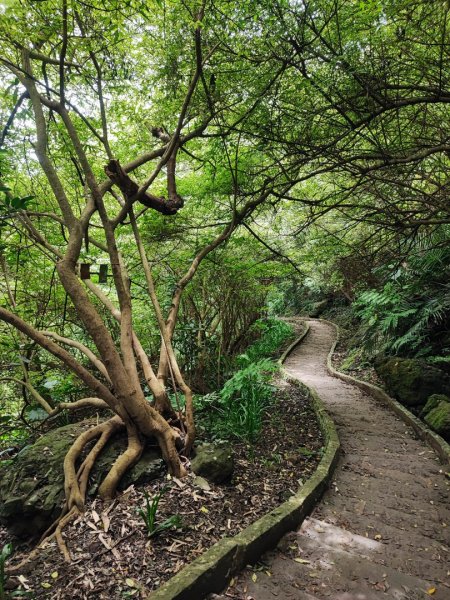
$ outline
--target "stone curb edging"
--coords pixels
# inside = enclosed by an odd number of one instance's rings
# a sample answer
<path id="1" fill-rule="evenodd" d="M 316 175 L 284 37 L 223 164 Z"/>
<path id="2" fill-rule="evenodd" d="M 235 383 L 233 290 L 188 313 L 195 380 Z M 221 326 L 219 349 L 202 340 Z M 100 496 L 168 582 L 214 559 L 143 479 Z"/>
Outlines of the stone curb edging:
<path id="1" fill-rule="evenodd" d="M 265 551 L 274 547 L 283 535 L 299 526 L 316 504 L 328 486 L 337 463 L 340 444 L 335 427 L 316 391 L 295 379 L 287 377 L 288 381 L 308 391 L 312 403 L 325 439 L 325 451 L 315 473 L 285 502 L 256 521 L 232 538 L 223 538 L 150 595 L 148 600 L 200 600 L 210 593 L 219 592 L 227 585 L 233 575 L 250 563 L 254 563 Z M 279 360 L 280 365 L 298 344 L 305 338 L 309 330 L 308 325 L 302 335 L 292 343 Z"/>
<path id="2" fill-rule="evenodd" d="M 450 445 L 424 423 L 401 404 L 377 386 L 360 380 L 336 370 L 332 364 L 332 356 L 339 340 L 339 327 L 334 323 L 325 319 L 316 319 L 334 327 L 336 331 L 336 339 L 327 358 L 327 368 L 329 373 L 333 376 L 356 386 L 375 399 L 386 405 L 409 426 L 413 428 L 417 435 L 431 447 L 435 451 L 443 465 L 450 469 Z"/>
<path id="3" fill-rule="evenodd" d="M 286 359 L 295 348 L 304 340 L 308 333 L 310 329 L 309 323 L 305 322 L 304 321 L 305 327 L 304 331 L 300 335 L 300 336 L 295 339 L 281 355 L 277 362 L 280 366 L 284 363 Z"/>

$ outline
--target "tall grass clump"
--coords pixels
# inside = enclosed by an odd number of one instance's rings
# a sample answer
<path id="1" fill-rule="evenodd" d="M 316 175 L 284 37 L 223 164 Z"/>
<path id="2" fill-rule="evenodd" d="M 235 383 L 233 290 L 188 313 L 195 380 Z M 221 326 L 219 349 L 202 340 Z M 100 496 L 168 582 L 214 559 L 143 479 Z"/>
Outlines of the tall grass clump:
<path id="1" fill-rule="evenodd" d="M 216 437 L 223 438 L 237 437 L 251 444 L 256 442 L 261 432 L 264 413 L 268 408 L 272 401 L 274 389 L 270 382 L 278 367 L 275 363 L 266 358 L 256 362 L 249 363 L 246 367 L 236 372 L 225 384 L 221 391 L 204 396 L 200 399 L 198 407 L 204 414 L 206 428 L 213 432 Z"/>
<path id="2" fill-rule="evenodd" d="M 244 366 L 250 362 L 256 362 L 264 358 L 273 356 L 279 349 L 281 345 L 294 336 L 294 328 L 289 324 L 274 317 L 270 317 L 265 319 L 259 319 L 252 327 L 252 331 L 259 335 L 259 339 L 248 347 L 244 354 L 238 356 L 238 364 Z"/>

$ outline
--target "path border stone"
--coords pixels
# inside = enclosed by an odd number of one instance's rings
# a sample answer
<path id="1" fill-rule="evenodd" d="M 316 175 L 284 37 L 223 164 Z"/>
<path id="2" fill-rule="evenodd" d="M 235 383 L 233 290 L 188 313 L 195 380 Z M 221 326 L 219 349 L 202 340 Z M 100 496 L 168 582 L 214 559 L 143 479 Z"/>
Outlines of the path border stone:
<path id="1" fill-rule="evenodd" d="M 381 402 L 386 405 L 409 426 L 413 428 L 417 435 L 431 447 L 435 451 L 443 465 L 450 470 L 450 446 L 448 443 L 405 407 L 379 387 L 373 384 L 368 383 L 336 370 L 332 364 L 332 357 L 340 336 L 340 330 L 338 325 L 326 319 L 315 319 L 328 324 L 334 327 L 336 331 L 336 339 L 328 355 L 327 362 L 327 369 L 330 375 L 343 381 L 356 386 L 376 400 Z"/>
<path id="2" fill-rule="evenodd" d="M 277 362 L 281 367 L 287 358 L 291 353 L 306 337 L 310 330 L 308 323 L 304 322 L 305 327 L 304 330 L 291 344 L 282 354 Z"/>
<path id="3" fill-rule="evenodd" d="M 224 538 L 215 544 L 208 550 L 148 596 L 149 600 L 199 600 L 210 593 L 219 592 L 227 585 L 233 575 L 250 563 L 254 563 L 267 550 L 273 548 L 286 533 L 297 528 L 316 505 L 329 484 L 338 460 L 340 444 L 335 425 L 327 413 L 323 403 L 314 389 L 291 377 L 286 377 L 289 382 L 307 391 L 315 411 L 325 442 L 324 454 L 314 474 L 286 501 L 256 521 L 232 538 Z M 295 340 L 283 354 L 279 361 L 281 365 L 295 347 L 303 341 L 309 330 L 308 324 L 304 332 Z"/>

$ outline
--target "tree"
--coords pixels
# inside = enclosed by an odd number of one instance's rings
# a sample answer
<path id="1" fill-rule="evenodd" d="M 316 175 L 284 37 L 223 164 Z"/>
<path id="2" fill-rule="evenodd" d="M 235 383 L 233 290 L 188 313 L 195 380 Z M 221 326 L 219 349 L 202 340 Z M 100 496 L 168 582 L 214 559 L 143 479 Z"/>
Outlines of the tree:
<path id="1" fill-rule="evenodd" d="M 277 94 L 272 100 L 271 127 L 267 128 L 267 120 L 252 120 L 251 128 L 256 144 L 268 144 L 279 165 L 294 183 L 288 193 L 277 195 L 276 207 L 293 235 L 297 237 L 299 248 L 290 254 L 294 261 L 305 260 L 326 265 L 322 281 L 339 286 L 344 276 L 347 298 L 353 299 L 355 286 L 364 281 L 374 285 L 373 268 L 385 261 L 395 265 L 408 256 L 425 237 L 431 240 L 450 219 L 447 197 L 449 158 L 448 140 L 445 130 L 450 99 L 447 36 L 449 24 L 449 6 L 447 2 L 411 2 L 379 0 L 364 2 L 316 2 L 259 2 L 258 8 L 267 56 L 284 68 L 284 75 L 277 83 Z M 305 231 L 313 232 L 305 242 Z M 323 256 L 330 247 L 329 258 Z"/>
<path id="2" fill-rule="evenodd" d="M 65 462 L 67 509 L 82 509 L 89 470 L 108 438 L 121 428 L 127 431 L 129 444 L 100 487 L 102 497 L 111 497 L 124 471 L 139 458 L 145 438 L 156 436 L 170 471 L 180 477 L 186 472 L 180 454 L 188 455 L 195 438 L 192 392 L 181 370 L 174 347 L 176 326 L 185 291 L 202 264 L 244 224 L 247 236 L 285 262 L 283 247 L 267 235 L 267 222 L 279 211 L 282 223 L 271 228 L 287 235 L 286 206 L 293 208 L 294 231 L 299 235 L 325 215 L 367 225 L 354 239 L 370 241 L 385 231 L 407 236 L 450 221 L 446 196 L 449 146 L 443 124 L 450 97 L 448 89 L 447 2 L 432 3 L 379 0 L 367 2 L 303 2 L 248 0 L 235 7 L 226 2 L 172 2 L 130 0 L 123 5 L 111 0 L 99 6 L 71 0 L 51 0 L 45 3 L 11 3 L 4 11 L 1 35 L 1 70 L 4 82 L 0 108 L 5 121 L 0 140 L 9 156 L 1 181 L 4 196 L 3 271 L 5 286 L 0 318 L 33 342 L 27 351 L 36 357 L 36 345 L 58 359 L 83 383 L 89 394 L 65 409 L 92 406 L 112 410 L 113 416 L 78 438 Z M 65 302 L 62 322 L 56 311 L 50 328 L 28 311 L 25 266 L 12 267 L 11 258 L 24 239 L 33 258 L 41 253 L 48 262 L 49 290 Z M 156 259 L 160 232 L 170 230 L 177 222 L 187 240 L 186 262 L 168 276 Z M 137 329 L 135 287 L 145 285 L 151 308 L 148 318 L 160 335 L 158 366 L 154 368 Z M 112 289 L 89 278 L 92 262 L 112 268 Z M 169 388 L 182 390 L 186 410 L 171 406 Z M 86 445 L 96 440 L 79 470 L 75 464 Z M 23 385 L 36 396 L 23 360 Z M 183 215 L 187 214 L 196 232 L 194 240 L 188 234 Z M 49 315 L 43 292 L 40 302 L 39 314 Z M 23 279 L 13 291 L 9 283 L 19 272 Z M 66 334 L 67 313 L 72 315 L 71 335 Z M 61 409 L 41 402 L 50 414 Z"/>
<path id="3" fill-rule="evenodd" d="M 449 23 L 449 7 L 447 2 L 412 2 L 378 0 L 367 2 L 326 2 L 318 0 L 311 2 L 258 3 L 258 11 L 265 33 L 266 55 L 284 69 L 284 76 L 278 83 L 276 98 L 272 100 L 271 127 L 267 128 L 268 119 L 252 121 L 252 135 L 261 143 L 270 143 L 271 151 L 297 184 L 290 193 L 279 197 L 280 202 L 296 202 L 310 207 L 310 223 L 325 212 L 337 211 L 347 217 L 409 236 L 419 230 L 450 222 L 446 193 L 449 148 L 443 124 L 447 120 L 450 101 L 447 34 Z"/>
<path id="4" fill-rule="evenodd" d="M 66 506 L 69 515 L 83 508 L 90 469 L 109 438 L 120 429 L 127 430 L 128 448 L 115 462 L 98 491 L 104 499 L 112 496 L 124 472 L 139 459 L 146 438 L 156 437 L 170 472 L 181 478 L 186 472 L 181 456 L 188 456 L 195 438 L 192 392 L 180 370 L 172 341 L 183 294 L 204 258 L 229 238 L 235 229 L 269 197 L 274 180 L 258 174 L 242 194 L 240 183 L 255 166 L 243 143 L 222 124 L 230 104 L 242 120 L 271 84 L 269 76 L 256 83 L 252 102 L 232 98 L 232 88 L 215 100 L 213 72 L 207 81 L 206 72 L 221 42 L 202 32 L 207 25 L 204 3 L 182 4 L 166 10 L 158 3 L 128 2 L 125 7 L 112 2 L 98 8 L 64 0 L 60 2 L 14 4 L 6 11 L 2 32 L 2 72 L 6 83 L 3 101 L 14 105 L 1 135 L 9 154 L 10 170 L 2 174 L 8 232 L 16 231 L 53 263 L 60 283 L 83 331 L 72 338 L 52 328 L 43 330 L 24 313 L 23 300 L 8 292 L 0 305 L 0 319 L 32 341 L 32 353 L 36 345 L 54 356 L 81 380 L 90 395 L 75 402 L 50 406 L 29 381 L 25 368 L 22 382 L 50 415 L 87 406 L 111 411 L 108 419 L 83 433 L 73 444 L 64 462 Z M 190 254 L 190 264 L 172 286 L 170 303 L 161 304 L 154 276 L 155 266 L 150 260 L 139 228 L 150 210 L 170 218 L 182 210 L 185 200 L 178 191 L 177 170 L 186 171 L 194 162 L 212 166 L 214 178 L 220 168 L 223 189 L 215 193 L 221 204 L 215 211 L 221 226 Z M 133 325 L 132 281 L 130 277 L 129 249 L 136 249 L 161 338 L 158 369 L 154 369 Z M 112 266 L 113 291 L 91 280 L 89 270 L 92 257 Z M 168 390 L 170 386 L 184 395 L 185 412 L 171 406 Z M 33 204 L 18 203 L 11 212 L 14 194 L 25 200 L 24 191 L 33 196 Z M 212 126 L 211 145 L 195 143 L 206 136 L 207 127 Z M 94 443 L 78 468 L 77 463 L 87 444 Z M 158 146 L 148 152 L 150 131 Z M 118 322 L 118 336 L 110 326 L 111 316 Z M 19 140 L 25 139 L 26 154 L 20 153 Z M 5 265 L 4 275 L 7 286 L 10 275 Z M 152 402 L 146 399 L 145 388 L 151 392 Z M 219 159 L 208 156 L 220 149 Z"/>

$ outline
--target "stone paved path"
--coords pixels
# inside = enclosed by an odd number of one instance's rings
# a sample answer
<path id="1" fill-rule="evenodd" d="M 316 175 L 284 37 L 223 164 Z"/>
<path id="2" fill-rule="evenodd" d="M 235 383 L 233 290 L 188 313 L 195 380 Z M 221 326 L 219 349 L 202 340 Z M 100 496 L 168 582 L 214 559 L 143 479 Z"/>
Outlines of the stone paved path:
<path id="1" fill-rule="evenodd" d="M 317 390 L 337 426 L 342 446 L 342 454 L 332 485 L 311 517 L 305 521 L 299 531 L 286 535 L 275 551 L 265 554 L 257 571 L 247 569 L 237 579 L 234 585 L 215 599 L 256 600 L 312 600 L 316 599 L 355 600 L 389 599 L 408 600 L 427 598 L 450 600 L 450 509 L 449 484 L 433 451 L 415 436 L 409 428 L 385 407 L 377 403 L 358 389 L 328 375 L 326 368 L 326 358 L 334 338 L 334 329 L 326 323 L 310 321 L 310 331 L 306 339 L 287 359 L 285 366 L 289 373 Z"/>

